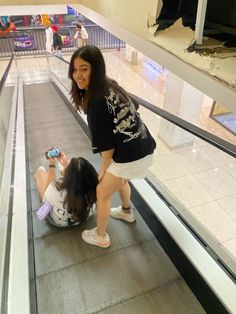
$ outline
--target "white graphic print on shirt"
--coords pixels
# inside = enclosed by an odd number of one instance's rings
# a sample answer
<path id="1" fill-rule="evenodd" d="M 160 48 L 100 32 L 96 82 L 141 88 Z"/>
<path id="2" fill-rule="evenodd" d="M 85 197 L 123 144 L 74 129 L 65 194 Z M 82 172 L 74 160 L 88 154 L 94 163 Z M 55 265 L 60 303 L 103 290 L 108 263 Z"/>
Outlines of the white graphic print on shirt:
<path id="1" fill-rule="evenodd" d="M 106 102 L 108 107 L 108 111 L 114 116 L 113 120 L 114 124 L 113 134 L 121 133 L 124 134 L 128 137 L 122 141 L 126 143 L 141 136 L 143 138 L 147 138 L 147 132 L 143 122 L 140 118 L 131 99 L 128 101 L 124 100 L 123 103 L 121 98 L 110 88 L 109 90 L 109 94 L 106 98 Z M 137 120 L 139 121 L 137 128 L 135 131 L 131 129 L 137 125 Z"/>

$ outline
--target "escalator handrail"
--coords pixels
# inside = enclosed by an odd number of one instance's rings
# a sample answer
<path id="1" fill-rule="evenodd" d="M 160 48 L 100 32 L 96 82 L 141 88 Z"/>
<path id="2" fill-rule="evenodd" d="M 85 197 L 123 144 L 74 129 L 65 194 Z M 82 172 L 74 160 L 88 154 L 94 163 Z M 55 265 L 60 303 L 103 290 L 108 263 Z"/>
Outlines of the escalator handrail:
<path id="1" fill-rule="evenodd" d="M 13 63 L 14 55 L 12 55 L 12 56 L 3 75 L 0 82 L 0 96 L 2 91 L 2 90 L 6 80 L 11 67 L 12 61 Z"/>
<path id="2" fill-rule="evenodd" d="M 234 157 L 236 157 L 236 146 L 225 140 L 209 132 L 204 130 L 197 126 L 177 116 L 148 102 L 144 100 L 137 96 L 130 93 L 131 96 L 137 100 L 140 104 L 140 105 L 159 116 L 179 127 L 205 141 L 210 144 L 211 144 L 216 147 L 228 154 Z"/>

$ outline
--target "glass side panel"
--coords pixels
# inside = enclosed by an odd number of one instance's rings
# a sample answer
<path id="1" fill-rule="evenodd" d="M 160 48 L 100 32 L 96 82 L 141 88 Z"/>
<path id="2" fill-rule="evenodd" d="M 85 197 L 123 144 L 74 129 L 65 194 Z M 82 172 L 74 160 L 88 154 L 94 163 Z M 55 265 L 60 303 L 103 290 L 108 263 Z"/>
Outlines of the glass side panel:
<path id="1" fill-rule="evenodd" d="M 70 91 L 71 85 L 71 83 L 69 79 L 68 78 L 68 70 L 69 66 L 68 63 L 58 58 L 53 55 L 48 55 L 48 65 L 50 70 L 57 78 L 65 88 L 69 91 Z"/>
<path id="2" fill-rule="evenodd" d="M 12 141 L 9 140 L 8 134 L 9 130 L 11 132 L 13 127 L 11 117 L 13 96 L 17 78 L 15 65 L 16 64 L 12 63 L 7 77 L 3 86 L 0 92 L 0 193 L 1 197 L 0 206 L 0 223 L 1 227 L 0 248 L 0 293 L 2 297 L 0 303 L 0 307 L 3 312 L 3 308 L 5 287 L 5 282 L 4 277 L 6 276 L 5 269 L 5 260 L 7 252 L 6 251 L 6 238 L 7 240 L 8 223 L 9 197 L 8 190 L 10 194 L 11 175 L 10 172 L 11 166 L 10 162 L 11 158 L 8 158 L 8 154 L 12 154 Z M 0 67 L 2 67 L 2 63 Z"/>
<path id="3" fill-rule="evenodd" d="M 12 98 L 13 96 L 16 77 L 14 62 L 12 65 L 6 81 L 1 92 L 0 97 L 0 178 L 2 178 L 2 174 L 4 163 L 4 156 L 6 144 L 10 116 L 12 104 Z M 1 188 L 1 179 L 0 181 L 0 190 Z"/>
<path id="4" fill-rule="evenodd" d="M 148 179 L 161 190 L 167 198 L 176 208 L 179 213 L 223 260 L 225 264 L 229 266 L 232 271 L 236 274 L 236 163 L 236 159 L 210 144 L 202 140 L 152 113 L 144 108 L 140 109 L 141 116 L 156 140 L 157 144 L 157 148 L 155 152 L 155 161 L 153 165 L 149 170 Z"/>
<path id="5" fill-rule="evenodd" d="M 9 63 L 10 59 L 10 57 L 6 58 L 2 58 L 1 60 L 0 71 L 0 79 L 2 79 L 3 74 L 4 74 L 7 67 Z"/>

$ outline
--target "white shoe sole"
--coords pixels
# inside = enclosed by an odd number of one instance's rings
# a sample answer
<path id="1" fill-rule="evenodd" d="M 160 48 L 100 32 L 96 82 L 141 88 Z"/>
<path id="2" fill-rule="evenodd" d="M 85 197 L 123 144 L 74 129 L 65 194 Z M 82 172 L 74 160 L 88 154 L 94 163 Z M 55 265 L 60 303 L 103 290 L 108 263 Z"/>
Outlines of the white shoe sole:
<path id="1" fill-rule="evenodd" d="M 86 243 L 97 246 L 103 248 L 107 248 L 111 246 L 111 241 L 104 243 L 106 242 L 94 242 L 89 239 L 82 233 L 82 238 Z"/>
<path id="2" fill-rule="evenodd" d="M 127 222 L 132 223 L 136 221 L 136 218 L 134 217 L 124 217 L 120 216 L 115 213 L 112 213 L 112 209 L 110 215 L 110 216 L 115 219 L 123 220 Z"/>

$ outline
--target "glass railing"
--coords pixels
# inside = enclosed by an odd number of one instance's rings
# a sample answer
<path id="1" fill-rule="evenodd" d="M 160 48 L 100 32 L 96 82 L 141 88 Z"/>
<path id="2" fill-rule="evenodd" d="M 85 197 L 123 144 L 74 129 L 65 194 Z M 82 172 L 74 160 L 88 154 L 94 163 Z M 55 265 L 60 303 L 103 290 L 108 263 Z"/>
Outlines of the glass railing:
<path id="1" fill-rule="evenodd" d="M 65 60 L 63 60 L 59 58 L 52 54 L 47 54 L 48 63 L 48 67 L 51 73 L 57 78 L 67 91 L 70 91 L 71 85 L 71 83 L 69 79 L 68 78 L 68 73 L 69 63 Z"/>
<path id="2" fill-rule="evenodd" d="M 9 64 L 10 59 L 11 60 L 10 56 L 9 58 L 2 58 L 1 62 L 0 71 L 0 80 L 2 80 L 2 78 Z"/>
<path id="3" fill-rule="evenodd" d="M 27 28 L 17 28 L 17 30 L 1 38 L 0 43 L 0 57 L 11 56 L 12 52 L 18 56 L 37 55 L 45 53 L 45 44 L 46 40 L 45 35 L 45 27 L 39 27 Z M 109 32 L 95 24 L 85 25 L 88 35 L 88 44 L 97 46 L 102 49 L 120 49 L 125 47 L 125 43 L 121 40 Z M 71 52 L 77 49 L 77 44 L 76 40 L 72 41 L 73 38 L 76 32 L 76 26 L 63 27 L 59 27 L 59 33 L 62 38 L 63 46 L 62 48 L 63 52 Z"/>
<path id="4" fill-rule="evenodd" d="M 236 148 L 232 141 L 227 141 L 205 130 L 142 100 L 138 99 L 141 105 L 139 110 L 143 119 L 157 142 L 157 148 L 155 152 L 155 163 L 150 169 L 147 179 L 171 205 L 171 208 L 181 220 L 209 249 L 225 268 L 231 276 L 235 278 L 236 270 L 236 253 L 235 249 L 236 225 Z M 71 83 L 68 77 L 68 63 L 52 56 L 49 60 L 49 67 L 52 72 L 66 89 L 70 90 Z"/>
<path id="5" fill-rule="evenodd" d="M 13 61 L 13 59 L 11 59 L 8 64 L 5 68 L 5 70 L 1 78 L 0 89 L 0 178 L 2 178 L 2 174 L 4 165 L 4 157 L 6 145 L 8 131 L 9 127 L 9 123 L 12 104 L 12 98 L 14 90 L 14 87 L 16 83 L 16 78 L 15 67 Z M 1 189 L 1 180 L 0 182 L 0 191 Z"/>
<path id="6" fill-rule="evenodd" d="M 15 64 L 12 58 L 9 62 L 1 78 L 0 87 L 0 222 L 1 226 L 0 249 L 0 291 L 1 299 L 0 303 L 1 313 L 5 313 L 7 305 L 7 291 L 9 270 L 10 250 L 10 231 L 12 212 L 10 214 L 11 200 L 12 175 L 13 167 L 12 163 L 13 157 L 14 133 L 16 106 L 16 88 L 18 80 Z"/>
<path id="7" fill-rule="evenodd" d="M 173 209 L 184 223 L 190 227 L 199 238 L 216 254 L 220 261 L 221 265 L 226 266 L 234 279 L 236 272 L 236 255 L 234 241 L 236 234 L 236 157 L 236 147 L 235 145 L 184 121 L 154 106 L 140 100 L 148 109 L 141 107 L 140 110 L 142 118 L 156 140 L 157 144 L 157 148 L 155 154 L 155 161 L 149 172 L 147 180 L 154 185 L 163 197 L 171 204 Z M 180 124 L 183 128 L 179 127 Z"/>

